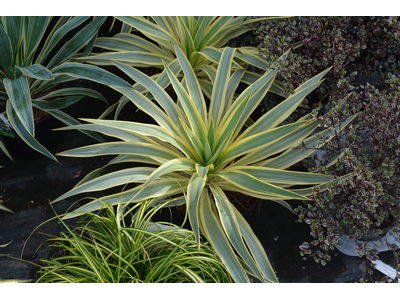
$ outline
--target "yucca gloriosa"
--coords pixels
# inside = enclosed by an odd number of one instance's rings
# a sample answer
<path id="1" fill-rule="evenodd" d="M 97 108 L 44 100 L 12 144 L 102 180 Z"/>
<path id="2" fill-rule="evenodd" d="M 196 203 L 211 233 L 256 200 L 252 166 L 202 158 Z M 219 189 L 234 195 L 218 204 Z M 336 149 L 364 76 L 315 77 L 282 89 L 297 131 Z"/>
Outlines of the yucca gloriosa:
<path id="1" fill-rule="evenodd" d="M 80 193 L 103 190 L 132 183 L 138 183 L 137 187 L 100 198 L 102 202 L 93 201 L 79 208 L 79 212 L 68 217 L 78 215 L 83 211 L 92 211 L 100 209 L 103 202 L 115 205 L 122 203 L 126 205 L 152 198 L 161 201 L 171 197 L 177 205 L 186 203 L 189 220 L 198 241 L 201 232 L 209 239 L 237 282 L 248 282 L 247 272 L 263 281 L 276 282 L 276 277 L 263 248 L 246 221 L 230 202 L 223 191 L 234 191 L 262 199 L 272 200 L 291 209 L 285 201 L 292 199 L 307 200 L 314 192 L 315 184 L 320 190 L 327 188 L 328 182 L 334 179 L 330 176 L 312 173 L 284 170 L 314 152 L 319 140 L 315 136 L 307 137 L 318 127 L 319 121 L 302 119 L 292 124 L 279 126 L 296 108 L 307 95 L 318 86 L 327 70 L 319 74 L 298 87 L 295 93 L 267 113 L 246 129 L 244 124 L 271 87 L 277 71 L 271 68 L 259 79 L 248 87 L 234 100 L 233 95 L 244 73 L 242 68 L 232 72 L 232 62 L 236 49 L 227 47 L 223 51 L 217 70 L 209 105 L 207 106 L 200 85 L 193 69 L 179 46 L 175 45 L 178 60 L 185 77 L 184 83 L 179 82 L 169 67 L 164 63 L 166 73 L 178 97 L 177 104 L 157 82 L 135 68 L 117 62 L 113 63 L 151 93 L 156 104 L 121 80 L 109 85 L 125 95 L 140 109 L 152 117 L 158 125 L 124 121 L 83 119 L 91 123 L 63 128 L 72 129 L 92 130 L 123 140 L 119 142 L 102 143 L 65 151 L 58 155 L 81 157 L 107 155 L 118 155 L 106 165 L 124 162 L 137 162 L 153 165 L 157 167 L 135 167 L 100 175 L 106 166 L 90 173 L 70 191 L 57 198 L 55 202 Z M 90 65 L 91 74 L 107 74 L 103 69 Z M 328 139 L 332 136 L 328 129 L 319 133 Z M 352 118 L 336 127 L 345 127 Z M 239 254 L 245 265 L 241 264 L 235 254 Z M 295 147 L 304 144 L 307 150 Z M 94 81 L 102 76 L 92 76 Z"/>
<path id="2" fill-rule="evenodd" d="M 54 156 L 35 139 L 35 127 L 33 111 L 33 107 L 46 112 L 58 119 L 67 125 L 80 124 L 77 120 L 60 110 L 69 106 L 86 96 L 100 99 L 108 103 L 99 92 L 86 88 L 68 88 L 59 86 L 63 83 L 77 79 L 71 76 L 57 74 L 57 68 L 70 59 L 83 49 L 82 55 L 86 56 L 91 51 L 99 29 L 107 17 L 96 17 L 88 23 L 89 17 L 84 16 L 72 17 L 63 16 L 58 18 L 51 29 L 49 25 L 53 18 L 49 16 L 1 16 L 0 24 L 0 106 L 5 105 L 7 118 L 15 131 L 27 144 L 35 150 L 55 160 Z M 6 148 L 4 141 L 0 138 L 0 149 L 12 159 L 11 155 Z M 96 134 L 92 132 L 84 132 L 100 141 L 104 141 Z M 74 34 L 67 40 L 61 40 L 68 34 Z M 51 102 L 47 100 L 57 98 Z M 45 31 L 50 28 L 48 33 Z"/>
<path id="3" fill-rule="evenodd" d="M 188 60 L 198 80 L 200 87 L 207 97 L 211 98 L 212 86 L 215 81 L 217 68 L 223 49 L 230 40 L 236 38 L 250 30 L 247 24 L 264 20 L 274 19 L 278 17 L 270 17 L 246 20 L 242 17 L 222 16 L 165 16 L 142 17 L 138 16 L 114 17 L 123 22 L 121 32 L 112 37 L 99 37 L 93 46 L 112 52 L 104 52 L 85 57 L 85 62 L 97 65 L 113 65 L 113 62 L 118 62 L 135 67 L 156 67 L 164 70 L 164 63 L 184 82 L 184 74 L 179 73 L 180 67 L 174 45 L 176 43 L 182 51 Z M 263 70 L 269 67 L 271 63 L 262 58 L 258 49 L 251 47 L 238 47 L 233 56 L 232 68 L 239 69 L 247 64 Z M 245 69 L 240 80 L 247 84 L 251 84 L 260 77 L 259 73 Z M 168 77 L 165 71 L 152 76 L 164 89 L 169 85 Z M 108 112 L 116 107 L 116 119 L 123 107 L 130 100 L 124 95 L 117 104 L 112 106 Z M 270 91 L 282 95 L 287 95 L 283 92 L 279 82 L 275 81 L 270 87 Z M 133 86 L 139 91 L 143 93 L 147 92 L 146 88 L 139 84 Z M 146 39 L 134 33 L 138 31 L 148 39 Z"/>

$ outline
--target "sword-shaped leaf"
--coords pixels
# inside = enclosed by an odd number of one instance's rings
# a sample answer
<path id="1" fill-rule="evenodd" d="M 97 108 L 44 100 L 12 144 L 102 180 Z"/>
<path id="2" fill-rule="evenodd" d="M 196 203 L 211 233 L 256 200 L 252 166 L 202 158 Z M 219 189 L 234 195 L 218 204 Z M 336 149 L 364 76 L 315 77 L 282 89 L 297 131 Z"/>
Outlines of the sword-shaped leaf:
<path id="1" fill-rule="evenodd" d="M 7 107 L 6 105 L 7 112 L 10 122 L 15 130 L 21 138 L 25 141 L 28 146 L 54 160 L 57 161 L 57 159 L 45 148 L 27 131 L 25 127 L 20 120 L 11 103 L 12 102 L 7 102 Z"/>
<path id="2" fill-rule="evenodd" d="M 39 64 L 35 64 L 27 67 L 17 67 L 22 73 L 28 77 L 29 77 L 42 80 L 53 80 L 54 78 L 53 74 L 45 67 Z"/>
<path id="3" fill-rule="evenodd" d="M 54 117 L 62 122 L 67 125 L 80 125 L 81 123 L 75 119 L 64 112 L 56 109 L 52 109 L 48 110 L 46 109 L 42 109 L 47 112 Z M 90 131 L 80 130 L 83 133 L 101 142 L 104 142 L 104 139 L 102 137 L 95 133 Z"/>
<path id="4" fill-rule="evenodd" d="M 236 170 L 244 172 L 260 180 L 265 181 L 269 183 L 281 183 L 289 185 L 313 185 L 327 182 L 333 179 L 333 177 L 329 175 L 320 174 L 314 173 L 300 172 L 275 169 L 265 167 L 253 166 L 242 166 L 238 167 L 229 167 L 229 170 L 232 171 Z"/>
<path id="5" fill-rule="evenodd" d="M 107 17 L 105 16 L 98 16 L 91 22 L 82 29 L 77 33 L 63 45 L 61 49 L 55 54 L 49 63 L 47 67 L 51 70 L 56 66 L 68 60 L 69 59 L 86 45 L 97 33 L 100 27 L 105 21 Z"/>
<path id="6" fill-rule="evenodd" d="M 21 75 L 19 78 L 13 79 L 4 78 L 3 81 L 6 90 L 9 97 L 9 103 L 13 106 L 13 110 L 20 122 L 24 127 L 27 132 L 32 136 L 34 136 L 34 123 L 32 107 L 29 85 L 27 79 L 25 75 Z"/>
<path id="7" fill-rule="evenodd" d="M 233 246 L 240 256 L 247 264 L 255 275 L 256 275 L 261 281 L 263 277 L 248 251 L 244 243 L 236 215 L 236 209 L 227 198 L 223 191 L 218 185 L 214 184 L 210 184 L 210 188 L 214 197 L 216 206 L 217 207 L 223 229 Z"/>
<path id="8" fill-rule="evenodd" d="M 223 229 L 220 222 L 219 217 L 216 216 L 211 206 L 212 204 L 211 200 L 208 195 L 208 189 L 204 189 L 206 190 L 202 193 L 199 209 L 199 217 L 201 229 L 203 233 L 207 236 L 216 252 L 218 253 L 221 259 L 236 282 L 241 283 L 248 283 L 249 279 L 239 261 L 226 237 Z"/>
<path id="9" fill-rule="evenodd" d="M 105 203 L 109 203 L 112 205 L 124 204 L 125 205 L 131 203 L 137 203 L 143 200 L 153 198 L 164 198 L 180 194 L 186 189 L 188 183 L 188 179 L 181 179 L 174 178 L 170 179 L 161 179 L 156 181 L 149 185 L 144 189 L 142 189 L 142 184 L 132 189 L 123 192 L 102 197 L 87 204 L 82 206 L 73 213 L 62 218 L 65 219 L 69 219 L 80 215 L 86 212 L 90 212 L 98 210 L 103 206 L 102 202 Z M 133 201 L 131 201 L 140 191 L 141 196 L 137 198 Z"/>
<path id="10" fill-rule="evenodd" d="M 232 61 L 236 49 L 227 47 L 229 48 L 225 48 L 222 54 L 220 62 L 218 66 L 216 77 L 212 93 L 210 106 L 209 110 L 209 114 L 214 123 L 217 128 L 223 116 L 226 111 L 229 104 L 230 98 L 227 98 L 226 90 L 227 90 L 230 77 L 231 73 L 231 66 L 230 62 Z"/>
<path id="11" fill-rule="evenodd" d="M 24 38 L 23 36 L 24 42 L 24 61 L 23 65 L 31 65 L 32 60 L 38 46 L 41 40 L 52 17 L 44 16 L 31 16 L 27 18 L 27 25 L 24 31 Z"/>
<path id="12" fill-rule="evenodd" d="M 145 182 L 149 177 L 155 169 L 147 167 L 135 167 L 109 173 L 80 184 L 61 196 L 54 200 L 53 203 L 81 193 L 99 191 L 129 183 Z"/>
<path id="13" fill-rule="evenodd" d="M 229 171 L 224 171 L 217 174 L 220 177 L 244 190 L 251 191 L 268 195 L 283 197 L 288 199 L 309 200 L 305 197 L 300 195 L 275 186 L 262 181 L 244 172 L 236 170 L 227 170 Z"/>
<path id="14" fill-rule="evenodd" d="M 187 211 L 189 219 L 192 229 L 194 232 L 198 247 L 200 247 L 199 219 L 199 202 L 203 200 L 201 196 L 204 192 L 204 188 L 207 178 L 206 176 L 204 177 L 199 176 L 197 173 L 193 173 L 192 177 L 190 179 L 188 184 L 187 193 L 186 197 L 187 197 L 186 203 L 187 207 Z"/>
<path id="15" fill-rule="evenodd" d="M 304 149 L 301 142 L 297 146 L 287 150 L 283 153 L 275 158 L 269 159 L 258 165 L 273 168 L 285 169 L 297 162 L 312 154 L 317 146 L 318 146 L 319 140 L 316 135 L 306 139 L 304 143 L 307 149 Z M 334 130 L 338 131 L 346 126 L 358 115 L 354 115 L 346 120 L 346 121 L 336 126 Z M 328 129 L 320 133 L 322 135 L 328 140 L 333 137 L 333 133 L 332 129 Z"/>
<path id="16" fill-rule="evenodd" d="M 78 148 L 70 150 L 65 151 L 57 154 L 61 156 L 82 157 L 86 157 L 108 155 L 131 154 L 145 156 L 152 156 L 160 159 L 171 160 L 179 157 L 176 153 L 157 145 L 147 143 L 131 142 L 109 142 L 107 143 L 97 144 Z"/>
<path id="17" fill-rule="evenodd" d="M 4 70 L 8 78 L 14 78 L 15 74 L 14 73 L 14 62 L 13 51 L 11 43 L 9 37 L 1 24 L 0 25 L 0 45 L 1 43 L 0 52 L 0 65 Z"/>

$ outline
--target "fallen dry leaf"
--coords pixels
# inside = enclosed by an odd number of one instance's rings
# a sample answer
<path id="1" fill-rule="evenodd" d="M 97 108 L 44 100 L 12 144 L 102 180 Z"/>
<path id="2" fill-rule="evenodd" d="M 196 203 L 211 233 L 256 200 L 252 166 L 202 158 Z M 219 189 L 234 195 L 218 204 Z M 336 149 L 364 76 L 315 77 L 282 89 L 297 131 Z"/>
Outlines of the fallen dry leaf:
<path id="1" fill-rule="evenodd" d="M 82 170 L 80 170 L 76 172 L 74 176 L 74 178 L 80 177 L 78 176 L 81 174 Z"/>

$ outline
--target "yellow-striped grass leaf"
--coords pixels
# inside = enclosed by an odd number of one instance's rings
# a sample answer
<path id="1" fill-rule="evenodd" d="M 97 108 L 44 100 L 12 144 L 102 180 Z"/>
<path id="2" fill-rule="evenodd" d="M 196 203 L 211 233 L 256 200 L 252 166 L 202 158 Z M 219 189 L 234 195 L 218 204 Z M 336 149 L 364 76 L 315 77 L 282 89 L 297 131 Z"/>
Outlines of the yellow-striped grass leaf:
<path id="1" fill-rule="evenodd" d="M 199 54 L 212 62 L 216 64 L 218 64 L 220 60 L 222 54 L 222 50 L 219 49 L 214 47 L 207 46 L 200 51 L 194 52 L 197 54 Z M 231 62 L 233 68 L 239 68 L 240 70 L 241 66 L 239 64 L 234 61 Z"/>
<path id="2" fill-rule="evenodd" d="M 172 35 L 173 35 L 175 39 L 179 39 L 178 30 L 177 32 L 176 23 L 176 18 L 178 17 L 162 16 L 152 16 L 151 18 L 160 26 L 166 31 Z"/>
<path id="3" fill-rule="evenodd" d="M 203 71 L 208 77 L 211 84 L 214 84 L 215 82 L 216 75 L 217 71 L 215 67 L 211 65 L 207 65 L 199 67 L 196 69 Z M 197 74 L 200 75 L 201 73 Z"/>
<path id="4" fill-rule="evenodd" d="M 250 71 L 246 71 L 243 76 L 241 81 L 247 84 L 247 85 L 251 85 L 259 79 L 262 75 L 258 73 L 255 73 Z M 284 92 L 283 89 L 282 85 L 275 79 L 272 85 L 271 86 L 269 91 L 274 93 L 285 98 L 286 98 L 291 95 Z"/>
<path id="5" fill-rule="evenodd" d="M 235 141 L 228 149 L 226 149 L 219 159 L 218 162 L 222 164 L 230 161 L 238 157 L 246 154 L 250 152 L 257 152 L 259 147 L 263 147 L 267 144 L 272 144 L 280 140 L 286 135 L 299 128 L 305 125 L 307 121 L 299 122 L 282 126 L 253 135 L 239 141 Z"/>
<path id="6" fill-rule="evenodd" d="M 237 139 L 240 140 L 245 139 L 245 138 L 265 131 L 275 127 L 287 118 L 300 104 L 306 96 L 316 88 L 320 84 L 318 82 L 290 96 L 285 100 L 266 113 L 251 126 L 245 130 L 241 136 Z"/>
<path id="7" fill-rule="evenodd" d="M 116 87 L 116 90 L 121 92 L 139 108 L 150 116 L 163 128 L 175 134 L 179 135 L 179 131 L 176 125 L 172 121 L 170 117 L 156 105 L 146 97 L 140 93 L 131 88 Z"/>
<path id="8" fill-rule="evenodd" d="M 226 92 L 225 99 L 229 99 L 227 101 L 227 106 L 225 107 L 230 107 L 233 101 L 234 94 L 243 76 L 247 70 L 247 66 L 246 66 L 242 69 L 237 70 L 231 75 Z"/>
<path id="9" fill-rule="evenodd" d="M 215 184 L 211 183 L 210 185 L 210 189 L 212 193 L 215 200 L 215 204 L 220 218 L 223 229 L 229 240 L 234 248 L 252 271 L 256 276 L 258 278 L 263 278 L 262 274 L 254 262 L 245 245 L 243 241 L 240 229 L 236 215 L 235 211 L 236 209 L 227 198 L 225 194 L 219 186 Z"/>
<path id="10" fill-rule="evenodd" d="M 232 134 L 237 128 L 240 119 L 249 101 L 251 94 L 250 94 L 242 100 L 237 100 L 239 103 L 239 105 L 235 107 L 235 110 L 230 110 L 224 121 L 221 123 L 221 127 L 219 128 L 215 125 L 216 130 L 215 135 L 215 149 L 221 148 L 222 142 L 223 144 L 228 136 L 232 136 Z M 212 101 L 218 101 L 218 99 L 212 99 Z M 218 161 L 221 159 L 219 157 Z"/>
<path id="11" fill-rule="evenodd" d="M 95 46 L 105 49 L 113 51 L 132 51 L 145 52 L 157 54 L 161 56 L 166 56 L 171 59 L 175 58 L 168 52 L 164 52 L 161 48 L 139 36 L 131 34 L 121 33 L 111 37 L 103 37 L 96 40 Z"/>
<path id="12" fill-rule="evenodd" d="M 233 17 L 229 16 L 222 16 L 217 19 L 213 22 L 209 24 L 209 25 L 206 29 L 199 44 L 198 49 L 203 49 L 204 46 L 210 43 L 210 41 L 220 34 L 222 29 L 223 30 L 225 26 Z"/>
<path id="13" fill-rule="evenodd" d="M 316 149 L 319 143 L 319 140 L 317 136 L 313 136 L 304 140 L 304 143 L 307 149 L 302 148 L 302 143 L 298 143 L 297 147 L 294 147 L 285 151 L 285 152 L 275 158 L 269 159 L 259 164 L 261 166 L 273 168 L 285 169 L 290 166 L 299 161 L 312 154 Z M 335 127 L 336 133 L 342 129 L 348 125 L 357 115 L 354 115 Z M 333 132 L 331 128 L 330 128 L 320 133 L 320 135 L 324 136 L 324 141 L 329 141 L 333 136 Z"/>
<path id="14" fill-rule="evenodd" d="M 178 120 L 181 115 L 184 119 L 182 110 L 177 105 L 165 91 L 164 89 L 157 84 L 157 82 L 152 79 L 145 74 L 134 68 L 130 67 L 126 65 L 115 62 L 115 65 L 119 68 L 134 80 L 144 86 L 147 90 L 151 92 L 155 99 L 165 111 L 172 120 Z"/>
<path id="15" fill-rule="evenodd" d="M 198 81 L 203 92 L 206 96 L 207 98 L 211 99 L 212 92 L 213 86 L 211 82 L 207 80 L 203 80 L 199 79 Z"/>
<path id="16" fill-rule="evenodd" d="M 263 247 L 258 239 L 249 225 L 240 213 L 236 210 L 234 210 L 238 223 L 241 234 L 247 245 L 257 265 L 260 269 L 264 275 L 264 278 L 269 282 L 277 283 L 278 279 L 267 256 Z"/>
<path id="17" fill-rule="evenodd" d="M 125 23 L 139 30 L 146 36 L 156 41 L 161 45 L 173 51 L 173 44 L 174 39 L 172 35 L 164 29 L 149 21 L 143 17 L 137 17 L 117 16 L 116 18 Z"/>
<path id="18" fill-rule="evenodd" d="M 117 76 L 107 71 L 95 66 L 69 62 L 60 65 L 51 70 L 54 75 L 67 75 L 74 78 L 78 78 L 85 79 L 100 83 L 115 89 L 115 87 L 124 87 L 131 88 L 131 85 L 124 80 Z"/>
<path id="19" fill-rule="evenodd" d="M 194 103 L 186 91 L 181 84 L 176 78 L 172 72 L 166 64 L 164 64 L 164 68 L 175 91 L 177 95 L 185 113 L 186 114 L 194 134 L 203 142 L 206 138 L 206 128 L 203 119 Z"/>
<path id="20" fill-rule="evenodd" d="M 198 249 L 200 246 L 199 219 L 199 202 L 204 201 L 201 198 L 202 193 L 204 193 L 204 189 L 207 178 L 206 176 L 204 177 L 199 176 L 197 173 L 193 173 L 188 183 L 187 193 L 186 198 L 187 212 L 191 226 L 196 238 Z"/>
<path id="21" fill-rule="evenodd" d="M 248 195 L 255 198 L 273 201 L 294 200 L 296 200 L 292 197 L 282 196 L 281 195 L 273 194 L 266 194 L 266 193 L 247 190 L 242 187 L 240 187 L 231 183 L 220 178 L 219 180 L 215 180 L 215 183 L 219 186 L 225 191 L 231 191 L 238 192 L 242 194 Z M 275 187 L 280 187 L 280 185 L 276 183 Z M 296 192 L 298 190 L 294 189 L 292 191 Z M 309 200 L 308 197 L 307 200 Z"/>
<path id="22" fill-rule="evenodd" d="M 234 39 L 238 37 L 248 31 L 249 31 L 247 27 L 245 26 L 241 26 L 240 22 L 235 25 L 233 25 L 231 20 L 230 24 L 220 31 L 219 35 L 214 37 L 213 39 L 209 41 L 208 45 L 213 45 L 217 47 L 222 47 L 228 43 L 231 39 Z M 238 20 L 238 17 L 234 19 Z"/>
<path id="23" fill-rule="evenodd" d="M 193 29 L 193 18 L 187 18 L 179 16 L 173 18 L 177 19 L 176 20 L 175 23 L 175 27 L 178 34 L 179 35 L 180 45 L 181 48 L 184 49 L 186 57 L 190 57 L 191 53 L 195 50 L 195 47 L 192 34 L 190 31 Z M 191 21 L 187 20 L 192 20 L 192 23 Z M 189 26 L 190 28 L 187 27 Z"/>
<path id="24" fill-rule="evenodd" d="M 203 164 L 205 163 L 205 158 L 204 160 L 205 154 L 205 149 L 203 145 L 186 124 L 180 119 L 181 120 L 179 120 L 186 135 L 187 140 L 190 141 L 192 148 L 195 152 L 195 159 Z"/>
<path id="25" fill-rule="evenodd" d="M 239 48 L 238 47 L 238 51 L 235 53 L 235 57 L 241 60 L 246 63 L 250 64 L 264 70 L 269 68 L 269 65 L 266 60 L 262 58 L 262 57 L 258 52 L 257 54 L 251 51 L 246 51 L 245 49 Z"/>
<path id="26" fill-rule="evenodd" d="M 234 252 L 229 242 L 226 237 L 220 222 L 219 217 L 215 215 L 212 202 L 208 195 L 208 187 L 202 192 L 199 208 L 199 219 L 202 232 L 207 236 L 216 252 L 217 252 L 219 256 L 236 282 L 241 283 L 248 283 L 249 279 Z"/>
<path id="27" fill-rule="evenodd" d="M 61 156 L 82 157 L 88 157 L 108 155 L 131 154 L 145 156 L 153 156 L 156 158 L 168 160 L 174 159 L 179 157 L 176 153 L 157 145 L 147 143 L 131 142 L 110 142 L 106 143 L 91 145 L 69 150 L 57 154 Z"/>
<path id="28" fill-rule="evenodd" d="M 326 183 L 333 179 L 333 176 L 329 175 L 320 174 L 314 173 L 300 172 L 275 169 L 265 167 L 253 166 L 238 166 L 236 167 L 228 167 L 229 170 L 232 171 L 236 170 L 244 172 L 260 180 L 269 182 L 270 183 L 281 183 L 289 185 L 287 186 L 296 185 L 314 185 L 322 183 Z"/>
<path id="29" fill-rule="evenodd" d="M 188 92 L 191 100 L 192 100 L 199 113 L 201 118 L 206 125 L 207 123 L 207 110 L 204 98 L 199 84 L 193 69 L 190 64 L 188 60 L 179 47 L 175 42 L 175 51 L 180 64 L 184 73 Z M 203 142 L 205 141 L 201 140 Z"/>
<path id="30" fill-rule="evenodd" d="M 226 150 L 227 146 L 231 140 L 232 139 L 233 131 L 232 129 L 231 132 L 223 139 L 219 145 L 212 148 L 212 157 L 205 163 L 208 164 L 214 164 L 218 167 L 221 168 L 218 161 L 222 152 L 225 150 Z"/>
<path id="31" fill-rule="evenodd" d="M 226 113 L 221 122 L 221 124 L 225 124 L 233 111 L 238 107 L 245 98 L 249 97 L 248 104 L 241 116 L 238 122 L 234 136 L 237 136 L 242 127 L 248 119 L 252 113 L 262 100 L 265 95 L 268 91 L 276 75 L 276 71 L 273 70 L 266 73 L 255 82 L 244 90 L 237 98 L 233 103 L 228 109 Z"/>
<path id="32" fill-rule="evenodd" d="M 257 151 L 253 151 L 247 154 L 234 162 L 231 166 L 240 165 L 248 165 L 265 159 L 273 155 L 281 152 L 289 148 L 297 145 L 301 141 L 311 134 L 319 125 L 319 121 L 317 120 L 305 124 L 305 125 L 298 128 L 287 134 L 277 141 L 273 143 L 269 143 L 263 146 L 258 148 Z M 237 139 L 238 144 L 240 139 Z"/>
<path id="33" fill-rule="evenodd" d="M 291 189 L 291 191 L 294 191 L 300 195 L 306 196 L 307 197 L 315 194 L 317 190 L 320 192 L 324 191 L 328 189 L 329 185 L 333 185 L 338 183 L 342 181 L 344 182 L 349 178 L 354 176 L 354 173 L 350 173 L 345 175 L 334 179 L 326 183 L 321 184 L 314 187 L 305 188 L 299 189 Z"/>
<path id="34" fill-rule="evenodd" d="M 45 95 L 41 97 L 35 98 L 35 100 L 43 100 L 54 97 L 69 96 L 76 95 L 83 96 L 87 96 L 93 98 L 102 100 L 108 107 L 108 103 L 106 99 L 102 94 L 95 90 L 87 88 L 77 87 L 73 87 L 75 88 L 64 88 L 60 89 L 50 92 Z M 61 101 L 63 99 L 56 99 L 51 102 L 57 101 Z"/>
<path id="35" fill-rule="evenodd" d="M 102 197 L 82 206 L 71 214 L 66 215 L 63 219 L 69 219 L 80 215 L 86 212 L 90 212 L 95 211 L 100 209 L 103 205 L 102 203 L 108 203 L 113 206 L 118 204 L 122 204 L 127 205 L 131 203 L 137 203 L 143 200 L 154 198 L 165 198 L 182 193 L 187 187 L 188 182 L 188 178 L 182 178 L 180 179 L 175 177 L 173 178 L 163 178 L 154 182 L 146 187 L 147 188 L 142 189 L 142 185 L 138 185 L 137 187 L 118 193 Z M 140 197 L 135 198 L 139 192 L 142 193 Z M 131 201 L 134 197 L 135 201 Z"/>
<path id="36" fill-rule="evenodd" d="M 322 78 L 333 68 L 331 67 L 330 67 L 316 75 L 310 79 L 308 80 L 297 88 L 296 88 L 295 92 L 297 92 L 301 90 L 305 89 L 309 86 L 315 84 L 313 83 L 321 82 Z"/>
<path id="37" fill-rule="evenodd" d="M 189 171 L 193 172 L 195 170 L 195 166 L 196 162 L 190 159 L 186 158 L 178 158 L 180 159 L 175 159 L 167 162 L 156 169 L 152 172 L 148 178 L 143 186 L 143 188 L 150 184 L 151 183 L 156 179 L 162 176 L 173 172 L 180 171 Z"/>
<path id="38" fill-rule="evenodd" d="M 104 174 L 105 170 L 105 169 L 109 164 L 108 162 L 108 164 L 103 166 L 103 167 L 96 169 L 90 172 L 75 185 L 75 187 L 78 187 L 80 185 L 90 181 L 91 180 L 96 178 Z"/>
<path id="39" fill-rule="evenodd" d="M 161 165 L 167 162 L 169 160 L 161 159 L 159 158 L 146 156 L 133 154 L 121 154 L 114 158 L 108 163 L 109 165 L 113 164 L 131 162 L 148 164 L 153 165 Z"/>
<path id="40" fill-rule="evenodd" d="M 231 73 L 231 66 L 230 62 L 232 61 L 236 49 L 227 47 L 222 53 L 221 59 L 218 66 L 216 77 L 212 93 L 210 106 L 209 111 L 209 115 L 211 119 L 213 119 L 215 125 L 217 128 L 223 115 L 226 111 L 228 104 L 231 99 L 227 97 L 226 91 L 227 89 Z"/>
<path id="41" fill-rule="evenodd" d="M 135 142 L 154 143 L 151 139 L 129 131 L 121 129 L 100 124 L 82 124 L 78 125 L 71 125 L 67 127 L 57 128 L 53 130 L 71 130 L 75 129 L 80 130 L 85 130 L 96 131 L 108 136 L 114 137 L 126 141 L 131 142 Z"/>
<path id="42" fill-rule="evenodd" d="M 127 131 L 149 137 L 155 137 L 163 141 L 170 143 L 190 157 L 196 156 L 195 154 L 186 141 L 180 137 L 174 134 L 166 129 L 156 125 L 134 122 L 109 120 L 83 119 L 82 120 L 95 124 L 99 124 Z"/>
<path id="43" fill-rule="evenodd" d="M 13 213 L 13 211 L 2 204 L 0 204 L 0 210 L 8 211 L 9 212 Z M 11 242 L 7 244 L 5 245 L 7 245 L 11 243 Z"/>
<path id="44" fill-rule="evenodd" d="M 167 56 L 156 53 L 150 53 L 138 51 L 124 51 L 122 52 L 115 52 L 98 54 L 90 56 L 79 58 L 80 59 L 84 59 L 86 62 L 101 65 L 112 65 L 114 61 L 130 65 L 143 66 L 147 66 L 162 67 L 163 60 L 170 64 L 171 58 Z"/>
<path id="45" fill-rule="evenodd" d="M 198 49 L 200 48 L 200 44 L 204 36 L 205 31 L 207 28 L 216 17 L 210 16 L 199 16 L 197 22 L 196 21 L 197 28 L 196 33 L 194 37 L 195 48 Z"/>
<path id="46" fill-rule="evenodd" d="M 126 184 L 131 183 L 141 182 L 142 183 L 146 181 L 149 177 L 155 170 L 154 168 L 144 167 L 135 167 L 133 168 L 129 168 L 122 170 L 109 173 L 80 184 L 61 196 L 54 200 L 53 202 L 56 202 L 72 196 L 78 194 L 103 190 L 110 188 L 115 187 Z"/>
<path id="47" fill-rule="evenodd" d="M 289 199 L 308 200 L 308 198 L 300 195 L 275 186 L 262 181 L 244 172 L 236 170 L 227 170 L 218 173 L 216 175 L 246 191 L 253 191 L 255 192 L 273 196 L 275 195 Z"/>

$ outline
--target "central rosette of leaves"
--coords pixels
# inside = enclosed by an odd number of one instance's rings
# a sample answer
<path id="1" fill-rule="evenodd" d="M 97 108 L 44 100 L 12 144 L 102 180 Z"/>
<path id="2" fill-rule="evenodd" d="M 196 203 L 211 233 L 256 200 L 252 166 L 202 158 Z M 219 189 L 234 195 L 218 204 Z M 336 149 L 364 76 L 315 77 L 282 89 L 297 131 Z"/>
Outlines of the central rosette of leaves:
<path id="1" fill-rule="evenodd" d="M 280 88 L 275 82 L 276 70 L 270 69 L 262 75 L 245 71 L 247 67 L 241 67 L 235 54 L 236 49 L 227 47 L 218 52 L 218 64 L 208 64 L 203 67 L 213 74 L 210 90 L 203 90 L 188 59 L 175 43 L 177 60 L 164 64 L 164 71 L 152 78 L 132 67 L 118 62 L 113 63 L 134 80 L 137 90 L 126 86 L 126 82 L 121 80 L 110 85 L 156 121 L 157 125 L 113 120 L 85 120 L 92 124 L 71 126 L 66 129 L 94 130 L 117 138 L 122 141 L 103 143 L 66 151 L 62 155 L 77 156 L 118 155 L 108 165 L 126 162 L 139 162 L 150 166 L 129 168 L 102 175 L 103 167 L 89 174 L 73 189 L 60 197 L 56 201 L 79 193 L 101 190 L 137 182 L 136 187 L 103 197 L 79 208 L 79 212 L 100 209 L 104 203 L 127 205 L 153 198 L 160 203 L 172 198 L 176 205 L 186 204 L 188 217 L 200 248 L 200 231 L 208 238 L 237 282 L 248 282 L 247 270 L 263 281 L 278 281 L 262 246 L 245 220 L 228 199 L 224 191 L 237 192 L 261 199 L 272 200 L 292 210 L 286 200 L 307 200 L 314 192 L 315 184 L 322 191 L 334 177 L 314 173 L 287 171 L 286 169 L 315 151 L 319 140 L 315 136 L 307 137 L 318 127 L 319 121 L 305 118 L 295 123 L 279 126 L 283 121 L 295 110 L 305 97 L 319 85 L 323 76 L 329 69 L 312 78 L 296 89 L 296 92 L 245 129 L 245 124 L 271 87 Z M 172 85 L 178 98 L 175 102 L 159 83 L 168 81 Z M 249 82 L 249 86 L 238 94 L 234 93 L 242 80 Z M 327 139 L 332 137 L 331 129 L 319 133 Z M 341 129 L 350 122 L 351 118 L 336 127 Z M 205 95 L 209 94 L 210 104 L 206 106 Z M 176 76 L 181 70 L 185 76 Z M 97 68 L 93 66 L 93 72 L 100 72 Z M 296 146 L 305 145 L 306 150 Z"/>

